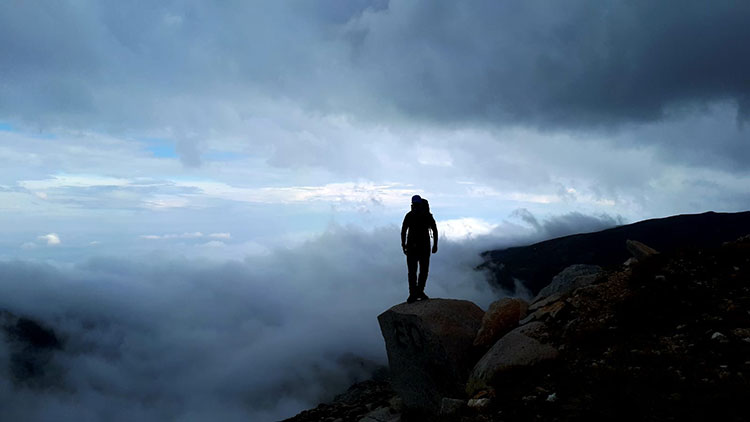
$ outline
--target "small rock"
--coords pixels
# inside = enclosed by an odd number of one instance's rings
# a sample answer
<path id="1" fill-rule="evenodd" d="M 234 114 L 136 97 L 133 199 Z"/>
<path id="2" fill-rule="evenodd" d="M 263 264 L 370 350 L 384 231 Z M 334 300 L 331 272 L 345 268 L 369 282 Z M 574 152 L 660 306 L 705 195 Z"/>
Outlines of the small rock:
<path id="1" fill-rule="evenodd" d="M 465 400 L 450 398 L 442 398 L 441 406 L 439 414 L 445 416 L 451 416 L 459 414 L 463 409 L 467 405 Z"/>
<path id="2" fill-rule="evenodd" d="M 556 293 L 535 301 L 528 307 L 528 311 L 531 312 L 538 310 L 538 309 L 546 306 L 561 299 L 562 294 Z"/>
<path id="3" fill-rule="evenodd" d="M 556 393 L 551 393 L 553 394 L 549 394 L 546 399 L 547 402 L 555 402 L 557 399 Z"/>
<path id="4" fill-rule="evenodd" d="M 632 255 L 637 259 L 639 259 L 660 253 L 652 248 L 646 245 L 641 242 L 632 240 L 626 240 L 626 247 L 628 251 Z"/>
<path id="5" fill-rule="evenodd" d="M 487 398 L 481 398 L 479 399 L 470 399 L 468 402 L 468 407 L 480 411 L 488 408 L 491 403 L 491 400 Z"/>
<path id="6" fill-rule="evenodd" d="M 535 320 L 537 315 L 536 312 L 529 315 L 525 318 L 519 321 L 519 325 L 524 325 L 529 323 Z"/>
<path id="7" fill-rule="evenodd" d="M 532 301 L 532 305 L 536 302 L 554 294 L 562 294 L 594 283 L 602 271 L 601 267 L 594 265 L 575 264 L 568 267 L 563 270 L 552 279 L 549 285 L 543 288 Z"/>
<path id="8" fill-rule="evenodd" d="M 472 398 L 474 399 L 485 398 L 494 398 L 495 394 L 494 390 L 482 390 L 474 395 Z"/>
<path id="9" fill-rule="evenodd" d="M 727 341 L 726 340 L 726 336 L 723 334 L 719 332 L 714 332 L 712 336 L 711 335 L 711 340 L 715 340 L 721 342 Z"/>
<path id="10" fill-rule="evenodd" d="M 663 275 L 656 275 L 654 278 L 655 281 L 665 281 L 666 279 L 667 278 Z"/>
<path id="11" fill-rule="evenodd" d="M 385 407 L 380 407 L 367 414 L 358 421 L 361 422 L 387 422 L 394 418 L 389 408 Z"/>
<path id="12" fill-rule="evenodd" d="M 390 408 L 397 412 L 399 412 L 404 409 L 403 408 L 403 401 L 400 397 L 396 396 L 395 396 L 390 399 L 388 403 Z"/>

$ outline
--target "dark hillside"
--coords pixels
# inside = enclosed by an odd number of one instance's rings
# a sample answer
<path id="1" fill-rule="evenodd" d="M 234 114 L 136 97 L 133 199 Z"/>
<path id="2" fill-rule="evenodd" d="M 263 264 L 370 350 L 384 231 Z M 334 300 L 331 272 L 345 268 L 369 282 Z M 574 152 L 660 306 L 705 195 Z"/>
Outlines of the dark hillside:
<path id="1" fill-rule="evenodd" d="M 489 251 L 484 253 L 485 263 L 479 268 L 489 268 L 493 274 L 492 284 L 512 293 L 515 289 L 514 278 L 519 279 L 534 294 L 548 284 L 553 277 L 565 268 L 574 264 L 593 264 L 605 267 L 621 264 L 631 256 L 624 246 L 627 239 L 640 241 L 662 252 L 668 252 L 686 248 L 716 247 L 727 241 L 731 241 L 750 232 L 750 211 L 737 213 L 711 213 L 680 215 L 664 218 L 647 220 L 597 232 L 572 235 L 541 242 L 528 246 Z"/>

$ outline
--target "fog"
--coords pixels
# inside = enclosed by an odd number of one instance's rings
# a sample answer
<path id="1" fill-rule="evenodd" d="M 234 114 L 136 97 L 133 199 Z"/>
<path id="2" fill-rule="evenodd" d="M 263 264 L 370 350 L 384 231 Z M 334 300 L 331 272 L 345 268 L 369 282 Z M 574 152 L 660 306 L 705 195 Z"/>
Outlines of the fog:
<path id="1" fill-rule="evenodd" d="M 109 420 L 113 421 L 188 420 L 276 420 L 288 417 L 346 390 L 351 383 L 368 378 L 373 368 L 388 363 L 376 316 L 391 306 L 405 300 L 407 292 L 405 260 L 398 243 L 398 226 L 369 230 L 333 225 L 322 235 L 299 246 L 235 261 L 201 261 L 160 254 L 132 258 L 98 257 L 76 265 L 54 265 L 37 262 L 7 261 L 0 264 L 0 308 L 43 322 L 62 338 L 64 346 L 45 368 L 50 374 L 41 386 L 11 382 L 8 372 L 10 342 L 1 344 L 0 420 Z M 433 260 L 426 292 L 433 297 L 470 299 L 484 308 L 499 295 L 488 288 L 483 274 L 473 269 L 481 262 L 478 253 L 490 240 L 477 241 L 442 241 Z"/>

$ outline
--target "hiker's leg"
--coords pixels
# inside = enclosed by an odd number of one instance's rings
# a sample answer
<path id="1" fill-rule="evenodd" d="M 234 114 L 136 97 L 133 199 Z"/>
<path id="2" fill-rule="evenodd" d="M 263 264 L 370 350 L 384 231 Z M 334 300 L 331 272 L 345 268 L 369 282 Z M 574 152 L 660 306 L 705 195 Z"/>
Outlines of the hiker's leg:
<path id="1" fill-rule="evenodd" d="M 408 276 L 409 291 L 410 295 L 417 293 L 417 275 L 418 257 L 415 253 L 411 253 L 406 255 L 407 262 Z"/>
<path id="2" fill-rule="evenodd" d="M 428 275 L 429 271 L 430 255 L 429 251 L 420 255 L 419 260 L 419 273 L 417 289 L 418 293 L 423 293 Z"/>

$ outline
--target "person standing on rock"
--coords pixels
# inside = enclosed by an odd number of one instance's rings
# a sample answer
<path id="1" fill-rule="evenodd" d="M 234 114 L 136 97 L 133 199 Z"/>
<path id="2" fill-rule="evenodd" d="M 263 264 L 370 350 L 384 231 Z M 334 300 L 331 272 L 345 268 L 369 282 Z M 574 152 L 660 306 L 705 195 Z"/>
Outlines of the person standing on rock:
<path id="1" fill-rule="evenodd" d="M 438 232 L 435 220 L 430 212 L 428 201 L 415 194 L 411 202 L 411 211 L 406 214 L 401 228 L 401 245 L 407 260 L 409 291 L 408 303 L 412 303 L 418 300 L 424 300 L 428 299 L 424 291 L 429 270 L 430 253 L 436 253 L 438 246 Z M 432 233 L 433 241 L 432 249 L 430 249 L 430 229 Z M 417 278 L 417 267 L 419 267 L 419 275 Z"/>

